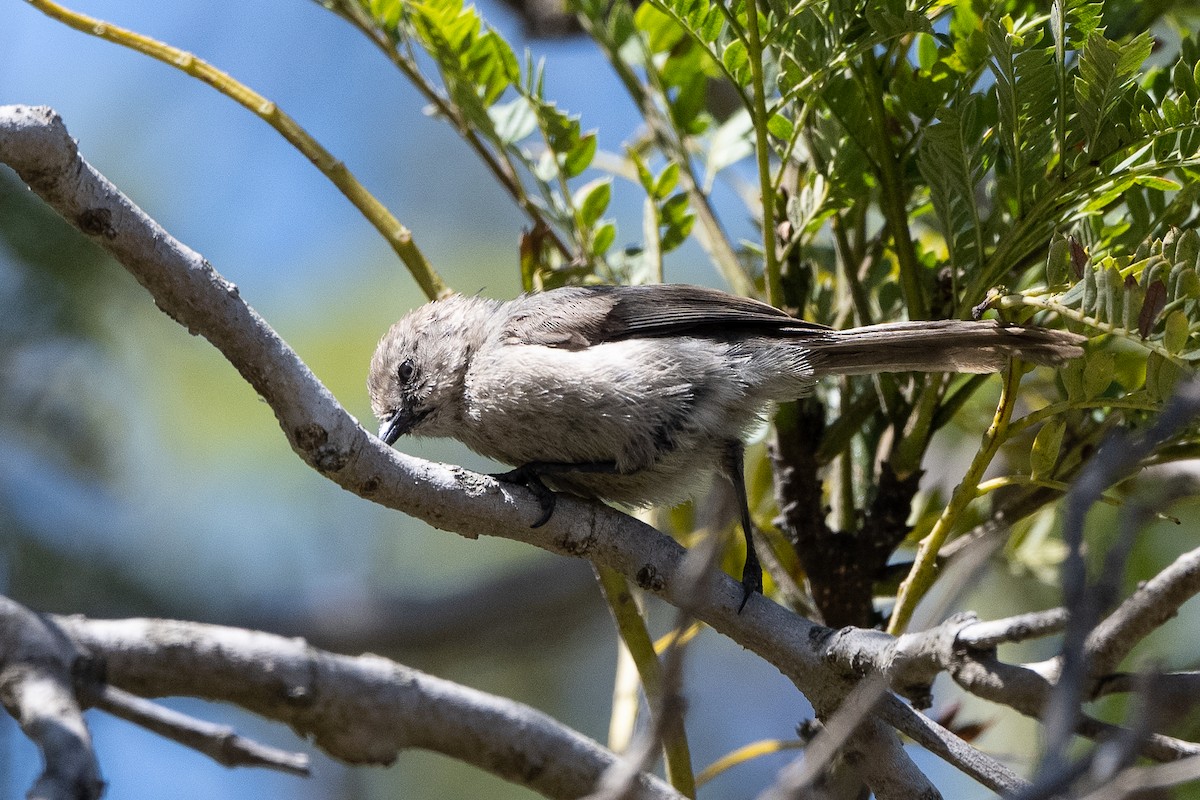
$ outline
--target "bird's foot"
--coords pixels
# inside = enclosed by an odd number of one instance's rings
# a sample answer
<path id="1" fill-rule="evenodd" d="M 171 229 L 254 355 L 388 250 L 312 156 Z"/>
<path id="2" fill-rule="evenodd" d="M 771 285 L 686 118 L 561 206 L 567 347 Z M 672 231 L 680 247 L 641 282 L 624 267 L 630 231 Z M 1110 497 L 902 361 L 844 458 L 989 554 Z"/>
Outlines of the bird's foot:
<path id="1" fill-rule="evenodd" d="M 738 608 L 739 615 L 748 602 L 751 596 L 756 593 L 761 594 L 763 589 L 763 575 L 762 570 L 756 559 L 752 561 L 748 559 L 744 567 L 741 583 L 743 592 L 742 600 Z"/>
<path id="2" fill-rule="evenodd" d="M 540 474 L 534 465 L 527 464 L 504 473 L 490 475 L 497 480 L 523 486 L 533 493 L 539 503 L 542 512 L 539 518 L 529 527 L 538 528 L 548 522 L 553 514 L 556 504 L 556 494 L 545 485 Z"/>

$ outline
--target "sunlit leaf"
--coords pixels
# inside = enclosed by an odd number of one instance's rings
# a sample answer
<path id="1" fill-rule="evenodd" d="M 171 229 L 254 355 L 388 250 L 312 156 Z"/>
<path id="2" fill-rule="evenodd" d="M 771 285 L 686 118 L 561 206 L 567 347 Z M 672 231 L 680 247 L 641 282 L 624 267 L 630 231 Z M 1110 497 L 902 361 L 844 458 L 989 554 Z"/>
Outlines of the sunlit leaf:
<path id="1" fill-rule="evenodd" d="M 584 228 L 592 228 L 607 209 L 611 198 L 611 179 L 606 178 L 592 182 L 583 187 L 577 195 L 577 206 L 581 223 Z"/>

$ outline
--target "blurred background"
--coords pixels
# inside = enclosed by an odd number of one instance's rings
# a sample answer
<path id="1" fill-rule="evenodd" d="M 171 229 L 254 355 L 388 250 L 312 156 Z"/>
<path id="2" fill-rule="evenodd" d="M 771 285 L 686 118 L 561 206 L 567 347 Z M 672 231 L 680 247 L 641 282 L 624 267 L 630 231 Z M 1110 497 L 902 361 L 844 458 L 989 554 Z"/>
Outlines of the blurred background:
<path id="1" fill-rule="evenodd" d="M 103 616 L 167 616 L 260 628 L 310 638 L 314 644 L 353 654 L 370 650 L 449 679 L 529 703 L 602 742 L 606 739 L 616 653 L 615 635 L 588 566 L 499 539 L 466 540 L 362 501 L 325 480 L 293 455 L 268 409 L 214 349 L 164 316 L 125 272 L 39 203 L 6 168 L 0 168 L 0 591 L 37 610 Z M 54 106 L 91 163 L 180 240 L 202 253 L 285 338 L 347 408 L 372 428 L 363 380 L 374 343 L 393 320 L 424 300 L 392 252 L 333 186 L 265 124 L 203 84 L 148 58 L 66 28 L 16 0 L 0 4 L 0 102 Z M 279 0 L 159 3 L 142 0 L 91 0 L 77 9 L 192 51 L 277 102 L 348 166 L 409 228 L 435 267 L 459 291 L 509 298 L 518 291 L 517 244 L 525 220 L 448 127 L 424 114 L 420 98 L 369 43 L 316 3 Z M 225 768 L 121 721 L 88 712 L 110 798 L 175 797 L 531 797 L 531 793 L 440 756 L 408 751 L 390 768 L 347 768 L 315 752 L 312 779 Z M 810 708 L 779 673 L 713 634 L 704 634 L 688 654 L 688 724 L 697 769 L 734 748 L 761 738 L 791 738 Z M 602 58 L 583 40 L 529 40 L 509 8 L 483 1 L 481 11 L 513 44 L 546 59 L 547 94 L 599 132 L 601 148 L 618 151 L 639 120 Z M 997 615 L 1055 603 L 1052 570 L 995 570 L 978 590 Z M 0 714 L 0 798 L 22 798 L 41 764 L 10 718 Z M 283 748 L 303 748 L 290 731 L 231 709 L 188 699 L 170 704 Z M 782 754 L 736 768 L 703 791 L 710 797 L 752 797 L 790 756 Z M 1018 757 L 1034 727 L 984 708 L 975 718 L 1007 721 L 988 730 L 992 748 Z M 721 285 L 698 248 L 689 244 L 668 260 L 668 280 Z M 619 222 L 618 245 L 640 240 L 641 197 L 618 184 L 610 214 Z M 491 466 L 454 444 L 405 440 L 404 449 L 420 456 L 485 469 Z M 984 797 L 987 791 L 914 752 L 949 797 Z M 730 201 L 724 220 L 737 239 L 752 236 L 750 223 Z M 1152 561 L 1171 558 L 1166 533 L 1152 533 Z M 651 604 L 660 627 L 672 617 Z"/>

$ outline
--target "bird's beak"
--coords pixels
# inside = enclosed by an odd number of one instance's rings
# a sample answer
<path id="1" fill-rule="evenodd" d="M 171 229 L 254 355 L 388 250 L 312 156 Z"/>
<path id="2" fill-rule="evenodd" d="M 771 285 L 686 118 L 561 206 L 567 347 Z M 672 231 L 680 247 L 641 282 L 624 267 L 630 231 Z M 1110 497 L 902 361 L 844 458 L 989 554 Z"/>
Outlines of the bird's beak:
<path id="1" fill-rule="evenodd" d="M 409 410 L 402 408 L 394 413 L 391 417 L 381 423 L 378 436 L 388 445 L 393 445 L 403 435 L 407 433 L 419 422 L 423 415 L 415 414 Z"/>

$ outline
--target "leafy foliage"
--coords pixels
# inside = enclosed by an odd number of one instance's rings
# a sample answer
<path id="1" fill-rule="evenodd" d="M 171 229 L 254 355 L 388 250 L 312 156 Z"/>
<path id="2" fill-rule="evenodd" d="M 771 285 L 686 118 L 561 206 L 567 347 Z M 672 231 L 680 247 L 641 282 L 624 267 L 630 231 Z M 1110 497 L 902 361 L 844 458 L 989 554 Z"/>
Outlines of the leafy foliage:
<path id="1" fill-rule="evenodd" d="M 989 309 L 1046 324 L 1067 324 L 1095 338 L 1086 358 L 1059 373 L 1025 380 L 1021 395 L 1049 416 L 1030 415 L 1042 431 L 1025 445 L 1026 483 L 1042 490 L 1068 480 L 1110 424 L 1154 406 L 1200 357 L 1200 285 L 1195 227 L 1200 181 L 1200 48 L 1191 38 L 1147 68 L 1154 45 L 1146 9 L 1124 2 L 992 0 L 873 0 L 865 4 L 848 0 L 649 0 L 638 5 L 578 0 L 574 10 L 646 120 L 621 155 L 608 154 L 609 174 L 596 173 L 597 137 L 544 96 L 542 66 L 514 50 L 462 0 L 327 2 L 373 35 L 490 166 L 534 223 L 521 242 L 521 267 L 527 288 L 597 280 L 648 281 L 668 278 L 664 256 L 695 234 L 734 289 L 757 292 L 821 322 L 863 324 L 905 316 L 960 316 Z M 934 432 L 963 410 L 986 380 L 928 377 L 821 386 L 817 416 L 813 464 L 854 463 L 825 479 L 845 508 L 829 522 L 835 529 L 872 529 L 873 514 L 905 516 L 915 488 L 894 498 L 899 508 L 871 508 L 888 470 L 901 479 L 917 473 Z M 761 242 L 734 247 L 709 201 L 717 181 L 751 182 L 746 211 L 763 224 Z M 613 251 L 618 232 L 605 215 L 618 192 L 640 191 L 644 212 L 640 248 Z M 951 503 L 938 524 L 954 532 L 978 517 Z M 1047 507 L 1056 494 L 1043 493 L 1020 508 L 1025 517 Z M 1096 409 L 1100 399 L 1122 400 L 1123 408 Z M 1125 24 L 1132 15 L 1144 20 L 1141 30 Z"/>

